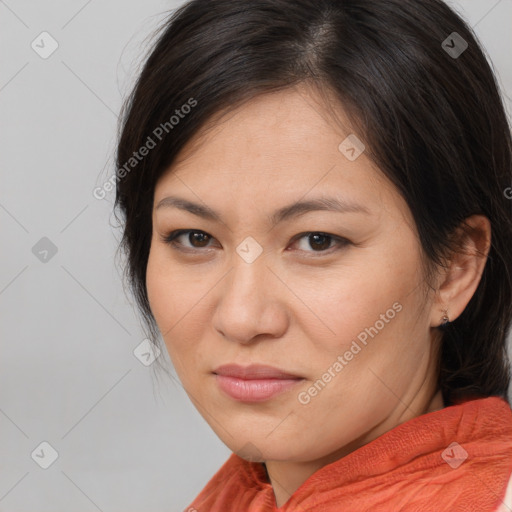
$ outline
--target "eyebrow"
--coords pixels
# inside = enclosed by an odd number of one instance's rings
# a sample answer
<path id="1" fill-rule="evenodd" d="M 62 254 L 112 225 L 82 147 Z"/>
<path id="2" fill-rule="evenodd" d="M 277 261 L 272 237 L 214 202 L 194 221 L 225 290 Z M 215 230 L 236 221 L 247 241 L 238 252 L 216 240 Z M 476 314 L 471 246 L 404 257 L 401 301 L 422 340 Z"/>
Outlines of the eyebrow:
<path id="1" fill-rule="evenodd" d="M 371 213 L 367 208 L 361 205 L 332 197 L 322 197 L 314 199 L 299 201 L 283 207 L 274 212 L 269 218 L 269 220 L 272 226 L 289 219 L 297 217 L 313 211 L 330 211 L 342 213 L 362 213 L 370 215 Z M 223 223 L 220 214 L 210 208 L 200 204 L 192 202 L 186 199 L 174 196 L 168 196 L 159 201 L 154 210 L 157 210 L 163 207 L 174 207 L 191 213 L 202 218 Z"/>

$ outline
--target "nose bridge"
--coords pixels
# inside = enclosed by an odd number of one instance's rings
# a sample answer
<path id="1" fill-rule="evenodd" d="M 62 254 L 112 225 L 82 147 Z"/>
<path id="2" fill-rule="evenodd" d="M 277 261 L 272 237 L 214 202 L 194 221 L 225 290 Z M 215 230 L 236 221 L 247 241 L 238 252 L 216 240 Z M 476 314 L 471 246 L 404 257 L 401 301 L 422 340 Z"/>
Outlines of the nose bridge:
<path id="1" fill-rule="evenodd" d="M 226 337 L 239 342 L 248 342 L 257 335 L 263 333 L 278 336 L 285 326 L 285 316 L 284 311 L 279 311 L 280 303 L 276 299 L 276 283 L 272 284 L 271 280 L 275 278 L 268 267 L 264 257 L 260 255 L 250 262 L 242 256 L 233 254 L 233 268 L 226 277 L 214 317 L 215 328 Z"/>
<path id="2" fill-rule="evenodd" d="M 226 290 L 223 296 L 223 301 L 230 302 L 230 308 L 237 307 L 240 311 L 246 310 L 252 314 L 259 314 L 264 304 L 269 302 L 268 274 L 271 274 L 267 266 L 265 259 L 261 256 L 249 263 L 237 255 L 233 256 L 233 269 L 227 277 Z"/>
<path id="3" fill-rule="evenodd" d="M 254 297 L 262 292 L 261 288 L 268 280 L 269 269 L 267 267 L 267 256 L 264 252 L 263 246 L 252 236 L 247 236 L 236 246 L 232 256 L 232 262 L 233 268 L 228 279 L 230 286 L 229 292 L 241 298 L 247 298 Z"/>

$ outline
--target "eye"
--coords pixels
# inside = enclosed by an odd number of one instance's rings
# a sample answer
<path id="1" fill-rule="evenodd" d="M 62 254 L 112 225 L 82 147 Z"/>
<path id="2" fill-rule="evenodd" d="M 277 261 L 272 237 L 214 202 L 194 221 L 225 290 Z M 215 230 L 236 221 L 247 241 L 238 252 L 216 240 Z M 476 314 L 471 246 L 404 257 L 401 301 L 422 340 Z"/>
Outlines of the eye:
<path id="1" fill-rule="evenodd" d="M 192 250 L 207 247 L 209 242 L 215 238 L 203 231 L 195 230 L 188 230 L 182 229 L 180 230 L 175 230 L 163 238 L 163 241 L 176 247 L 181 250 Z M 187 241 L 191 245 L 186 245 L 183 240 Z"/>
<path id="2" fill-rule="evenodd" d="M 215 238 L 205 232 L 199 230 L 181 229 L 173 231 L 162 238 L 163 241 L 173 246 L 179 250 L 195 252 L 196 249 L 200 249 L 212 247 L 208 245 Z M 308 252 L 325 253 L 337 245 L 341 248 L 349 244 L 349 240 L 334 235 L 322 232 L 308 232 L 299 234 L 295 237 L 293 242 L 305 240 L 303 247 L 298 250 Z M 309 246 L 313 251 L 309 250 L 304 246 Z"/>
<path id="3" fill-rule="evenodd" d="M 299 235 L 294 239 L 300 241 L 305 240 L 300 249 L 307 252 L 326 252 L 337 244 L 339 247 L 343 247 L 351 243 L 347 240 L 337 236 L 322 232 L 307 232 Z M 307 245 L 314 250 L 312 251 L 307 249 Z"/>

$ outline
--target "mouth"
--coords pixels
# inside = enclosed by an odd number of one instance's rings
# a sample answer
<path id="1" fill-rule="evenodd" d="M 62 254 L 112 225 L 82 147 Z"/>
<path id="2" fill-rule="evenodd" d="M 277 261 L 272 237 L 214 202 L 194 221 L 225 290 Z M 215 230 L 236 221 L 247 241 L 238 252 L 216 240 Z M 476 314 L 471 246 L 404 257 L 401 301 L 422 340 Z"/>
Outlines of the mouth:
<path id="1" fill-rule="evenodd" d="M 238 365 L 230 364 L 218 367 L 213 373 L 220 389 L 234 400 L 244 402 L 259 402 L 266 401 L 288 390 L 304 380 L 304 378 L 300 376 L 292 374 L 278 368 L 264 365 L 252 365 L 244 367 Z"/>

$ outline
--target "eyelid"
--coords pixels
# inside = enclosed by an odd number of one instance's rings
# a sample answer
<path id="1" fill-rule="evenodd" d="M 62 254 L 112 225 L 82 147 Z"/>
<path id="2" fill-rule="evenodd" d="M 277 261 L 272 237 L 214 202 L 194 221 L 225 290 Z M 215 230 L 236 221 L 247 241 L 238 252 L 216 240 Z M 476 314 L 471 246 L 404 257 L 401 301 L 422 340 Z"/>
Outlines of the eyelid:
<path id="1" fill-rule="evenodd" d="M 329 255 L 334 251 L 338 250 L 352 243 L 346 238 L 327 232 L 321 231 L 307 231 L 298 234 L 293 237 L 292 244 L 300 240 L 305 237 L 309 236 L 313 234 L 318 234 L 326 236 L 332 239 L 335 244 L 323 251 L 300 251 L 307 253 L 320 256 L 325 255 Z"/>
<path id="2" fill-rule="evenodd" d="M 161 240 L 165 243 L 171 245 L 179 250 L 186 252 L 192 252 L 203 251 L 210 249 L 210 245 L 203 248 L 185 247 L 181 244 L 175 242 L 175 239 L 185 234 L 196 233 L 201 233 L 206 235 L 215 241 L 215 238 L 207 232 L 202 230 L 196 229 L 179 229 L 173 231 L 166 235 L 161 235 Z"/>
<path id="3" fill-rule="evenodd" d="M 292 238 L 291 243 L 295 243 L 305 237 L 315 234 L 323 235 L 329 237 L 334 243 L 334 245 L 323 251 L 310 251 L 298 250 L 303 253 L 310 254 L 308 257 L 319 257 L 328 255 L 335 251 L 339 250 L 352 243 L 349 239 L 323 231 L 307 231 L 297 234 Z M 177 229 L 166 235 L 162 235 L 161 239 L 163 242 L 173 246 L 174 248 L 183 252 L 192 253 L 196 253 L 209 251 L 212 247 L 206 246 L 201 248 L 187 247 L 174 241 L 175 239 L 182 235 L 193 233 L 201 233 L 206 235 L 213 240 L 217 239 L 205 231 L 197 229 Z"/>

